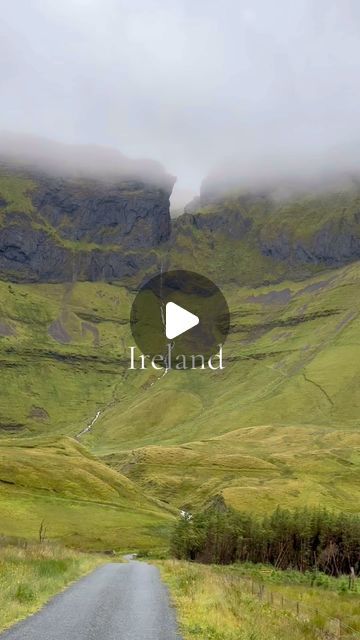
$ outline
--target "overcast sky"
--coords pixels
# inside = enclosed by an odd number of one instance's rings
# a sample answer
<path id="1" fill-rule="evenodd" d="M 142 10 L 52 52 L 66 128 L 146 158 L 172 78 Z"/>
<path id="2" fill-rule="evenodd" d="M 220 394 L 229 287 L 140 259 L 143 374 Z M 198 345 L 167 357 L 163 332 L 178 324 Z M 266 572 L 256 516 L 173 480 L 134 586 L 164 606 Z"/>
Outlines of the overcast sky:
<path id="1" fill-rule="evenodd" d="M 276 158 L 285 163 L 297 157 L 304 165 L 310 157 L 327 157 L 328 151 L 350 149 L 357 162 L 357 142 L 360 138 L 360 2 L 356 0 L 121 0 L 12 0 L 2 3 L 0 23 L 0 129 L 38 134 L 69 143 L 98 143 L 114 146 L 129 156 L 150 157 L 161 161 L 168 171 L 178 176 L 178 189 L 197 190 L 202 179 L 213 166 L 226 160 L 236 164 L 235 157 L 254 165 Z"/>

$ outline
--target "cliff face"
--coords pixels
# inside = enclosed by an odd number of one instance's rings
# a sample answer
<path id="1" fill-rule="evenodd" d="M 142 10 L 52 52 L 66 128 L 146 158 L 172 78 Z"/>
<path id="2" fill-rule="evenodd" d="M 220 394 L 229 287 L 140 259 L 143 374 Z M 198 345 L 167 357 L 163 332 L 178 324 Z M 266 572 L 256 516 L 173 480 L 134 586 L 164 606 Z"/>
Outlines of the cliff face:
<path id="1" fill-rule="evenodd" d="M 360 258 L 360 183 L 355 180 L 349 180 L 337 186 L 285 194 L 279 190 L 275 191 L 231 193 L 216 198 L 212 192 L 203 192 L 199 202 L 192 203 L 185 214 L 176 220 L 174 225 L 173 244 L 177 264 L 186 261 L 185 254 L 199 256 L 207 267 L 209 275 L 228 281 L 234 279 L 251 284 L 278 280 L 288 276 L 302 278 L 326 267 L 337 267 Z M 180 246 L 185 257 L 180 256 Z"/>
<path id="2" fill-rule="evenodd" d="M 169 200 L 174 180 L 157 167 L 146 177 L 143 167 L 136 178 L 136 166 L 119 174 L 114 167 L 111 180 L 106 173 L 97 178 L 88 170 L 81 174 L 54 166 L 47 171 L 26 164 L 26 168 L 0 159 L 0 278 L 16 281 L 64 282 L 78 280 L 112 280 L 136 277 L 136 281 L 159 270 L 161 257 L 166 267 L 186 268 L 199 271 L 220 282 L 233 281 L 250 284 L 259 284 L 280 280 L 286 277 L 302 278 L 328 266 L 341 266 L 351 261 L 360 259 L 360 183 L 353 179 L 335 188 L 284 194 L 281 190 L 224 194 L 217 198 L 211 190 L 206 190 L 186 209 L 187 213 L 170 223 Z"/>
<path id="3" fill-rule="evenodd" d="M 345 207 L 339 211 L 338 216 L 322 222 L 312 229 L 309 222 L 308 232 L 306 227 L 301 231 L 292 231 L 287 225 L 283 229 L 280 225 L 277 235 L 272 228 L 268 234 L 265 226 L 260 235 L 260 248 L 263 254 L 278 260 L 294 263 L 305 263 L 317 265 L 321 264 L 331 266 L 341 266 L 349 262 L 360 259 L 360 200 L 358 196 L 354 201 L 354 211 L 349 211 Z"/>
<path id="4" fill-rule="evenodd" d="M 170 228 L 169 199 L 174 181 L 170 176 L 163 176 L 159 184 L 128 178 L 108 180 L 82 177 L 78 178 L 52 176 L 43 172 L 17 168 L 2 162 L 0 169 L 0 273 L 2 278 L 23 281 L 57 281 L 114 279 L 132 275 L 143 268 L 155 266 L 157 258 L 154 250 L 169 238 Z"/>
<path id="5" fill-rule="evenodd" d="M 32 202 L 36 210 L 57 232 L 62 239 L 104 245 L 120 245 L 124 250 L 155 247 L 162 241 L 168 238 L 170 229 L 169 208 L 169 193 L 158 187 L 135 181 L 122 182 L 115 184 L 91 180 L 73 181 L 56 178 L 42 178 L 37 179 L 37 186 L 33 193 Z"/>

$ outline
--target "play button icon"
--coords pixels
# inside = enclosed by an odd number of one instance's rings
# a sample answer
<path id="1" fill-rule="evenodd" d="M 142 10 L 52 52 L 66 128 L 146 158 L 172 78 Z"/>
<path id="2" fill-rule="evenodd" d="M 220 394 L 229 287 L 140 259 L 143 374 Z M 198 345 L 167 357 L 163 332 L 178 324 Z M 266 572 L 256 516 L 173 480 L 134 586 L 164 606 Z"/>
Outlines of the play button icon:
<path id="1" fill-rule="evenodd" d="M 191 329 L 199 324 L 199 317 L 173 302 L 166 303 L 166 318 L 165 329 L 166 337 L 171 340 Z"/>
<path id="2" fill-rule="evenodd" d="M 212 281 L 198 273 L 184 270 L 170 270 L 153 277 L 140 285 L 132 305 L 130 320 L 131 331 L 139 353 L 145 354 L 147 363 L 155 357 L 156 366 L 165 361 L 165 367 L 169 365 L 170 351 L 173 362 L 186 364 L 194 359 L 198 362 L 209 359 L 218 353 L 220 345 L 224 345 L 229 329 L 230 319 L 228 306 L 225 298 L 221 291 Z"/>

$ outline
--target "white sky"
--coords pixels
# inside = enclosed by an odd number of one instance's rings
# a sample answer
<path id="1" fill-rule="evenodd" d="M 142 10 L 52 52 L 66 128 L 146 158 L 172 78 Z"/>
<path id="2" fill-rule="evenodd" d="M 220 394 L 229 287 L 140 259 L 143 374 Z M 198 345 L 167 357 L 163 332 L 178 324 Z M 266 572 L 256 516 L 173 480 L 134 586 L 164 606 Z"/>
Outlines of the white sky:
<path id="1" fill-rule="evenodd" d="M 309 157 L 326 157 L 328 149 L 351 149 L 352 157 L 360 160 L 358 149 L 360 113 L 360 3 L 356 0 L 109 0 L 13 0 L 2 4 L 0 23 L 0 129 L 43 135 L 63 142 L 113 145 L 129 156 L 154 158 L 162 162 L 170 173 L 178 176 L 178 189 L 197 190 L 202 179 L 212 167 L 226 160 L 231 165 L 246 164 L 248 157 L 255 166 L 273 158 L 284 164 L 297 158 L 305 165 Z"/>

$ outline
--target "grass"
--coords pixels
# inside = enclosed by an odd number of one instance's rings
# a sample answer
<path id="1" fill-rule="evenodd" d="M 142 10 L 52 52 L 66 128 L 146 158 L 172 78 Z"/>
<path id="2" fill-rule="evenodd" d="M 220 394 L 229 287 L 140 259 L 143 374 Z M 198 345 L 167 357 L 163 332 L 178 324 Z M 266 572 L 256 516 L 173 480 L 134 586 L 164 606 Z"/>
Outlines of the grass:
<path id="1" fill-rule="evenodd" d="M 147 549 L 164 544 L 173 518 L 172 512 L 166 505 L 147 497 L 127 478 L 103 464 L 75 441 L 68 438 L 56 439 L 47 438 L 36 442 L 31 440 L 14 443 L 10 440 L 3 441 L 0 447 L 0 480 L 1 530 L 2 534 L 36 539 L 41 521 L 46 523 L 48 539 L 65 542 L 69 546 L 92 550 L 119 550 L 137 547 Z"/>
<path id="2" fill-rule="evenodd" d="M 9 175 L 0 175 L 0 198 L 5 200 L 5 205 L 1 210 L 7 213 L 19 213 L 32 214 L 34 210 L 30 195 L 32 191 L 36 188 L 36 184 L 30 179 L 23 177 L 17 177 Z"/>
<path id="3" fill-rule="evenodd" d="M 238 580 L 252 580 L 256 585 L 263 584 L 268 592 L 273 594 L 273 600 L 279 607 L 283 599 L 289 610 L 293 603 L 299 602 L 299 611 L 303 610 L 304 615 L 315 618 L 321 614 L 321 617 L 339 619 L 345 628 L 349 625 L 356 633 L 360 634 L 360 586 L 358 581 L 350 588 L 348 576 L 334 578 L 319 572 L 313 572 L 301 573 L 293 570 L 281 571 L 265 565 L 253 565 L 249 564 L 239 564 L 225 568 L 219 567 L 215 569 L 221 573 L 224 572 Z"/>
<path id="4" fill-rule="evenodd" d="M 19 543 L 14 546 L 3 541 L 0 547 L 0 631 L 40 609 L 42 605 L 72 582 L 104 563 L 104 557 L 84 554 L 47 543 L 37 544 Z"/>
<path id="5" fill-rule="evenodd" d="M 128 469 L 128 476 L 149 494 L 162 497 L 180 508 L 195 509 L 201 507 L 213 495 L 222 493 L 228 504 L 241 510 L 253 511 L 255 504 L 257 513 L 266 513 L 279 504 L 289 507 L 324 504 L 340 510 L 345 507 L 349 511 L 358 512 L 359 490 L 357 481 L 359 461 L 358 457 L 359 433 L 337 430 L 303 427 L 263 427 L 242 429 L 201 442 L 194 442 L 178 447 L 150 446 L 122 456 L 115 454 L 107 458 L 117 469 Z"/>
<path id="6" fill-rule="evenodd" d="M 232 312 L 233 329 L 225 346 L 226 369 L 220 373 L 187 372 L 181 378 L 172 372 L 149 389 L 144 385 L 135 396 L 130 395 L 120 416 L 116 406 L 108 410 L 94 429 L 91 444 L 96 445 L 96 435 L 101 433 L 101 445 L 105 451 L 112 439 L 121 440 L 125 448 L 154 444 L 182 444 L 215 436 L 243 427 L 267 424 L 294 425 L 318 424 L 343 427 L 356 427 L 359 398 L 356 383 L 358 359 L 353 355 L 358 351 L 357 337 L 359 329 L 358 306 L 354 294 L 358 285 L 358 272 L 352 267 L 331 274 L 331 281 L 322 284 L 319 277 L 298 284 L 286 282 L 281 285 L 264 287 L 257 290 L 231 287 L 225 289 Z M 152 411 L 154 397 L 156 406 L 166 406 L 161 425 Z M 289 298 L 283 303 L 271 302 L 272 296 L 288 292 Z M 175 415 L 179 409 L 173 401 L 178 393 L 182 394 L 182 415 Z M 336 372 L 343 361 L 343 376 L 339 377 Z M 320 286 L 314 293 L 310 287 Z M 136 371 L 136 377 L 141 380 L 141 375 Z"/>
<path id="7" fill-rule="evenodd" d="M 202 640 L 262 640 L 313 639 L 326 636 L 336 624 L 334 620 L 340 620 L 344 634 L 350 634 L 350 627 L 355 634 L 360 632 L 360 617 L 359 612 L 360 592 L 348 592 L 348 578 L 337 579 L 319 574 L 315 576 L 292 571 L 282 572 L 269 567 L 253 565 L 235 565 L 228 567 L 198 565 L 184 562 L 167 560 L 158 563 L 164 578 L 169 586 L 174 602 L 178 609 L 179 617 L 185 640 L 192 640 L 198 637 Z"/>
<path id="8" fill-rule="evenodd" d="M 194 640 L 198 638 L 202 640 L 285 640 L 291 638 L 295 640 L 315 639 L 316 635 L 310 622 L 295 619 L 295 616 L 287 611 L 279 610 L 261 602 L 254 596 L 243 589 L 240 584 L 229 577 L 227 570 L 221 571 L 212 566 L 196 565 L 178 561 L 164 561 L 158 563 L 163 577 L 169 586 L 172 597 L 177 609 L 184 640 Z"/>
<path id="9" fill-rule="evenodd" d="M 128 307 L 127 296 L 122 288 L 100 284 L 96 287 L 63 285 L 12 285 L 0 283 L 0 292 L 2 303 L 1 323 L 6 328 L 4 337 L 0 338 L 0 364 L 3 389 L 0 400 L 0 428 L 12 430 L 14 435 L 25 429 L 26 434 L 52 431 L 75 434 L 87 425 L 98 410 L 112 400 L 115 387 L 124 374 L 121 359 L 123 352 L 122 340 L 125 334 L 124 323 Z M 39 419 L 33 406 L 43 408 L 49 416 L 47 420 Z M 87 330 L 89 325 L 93 332 Z"/>

